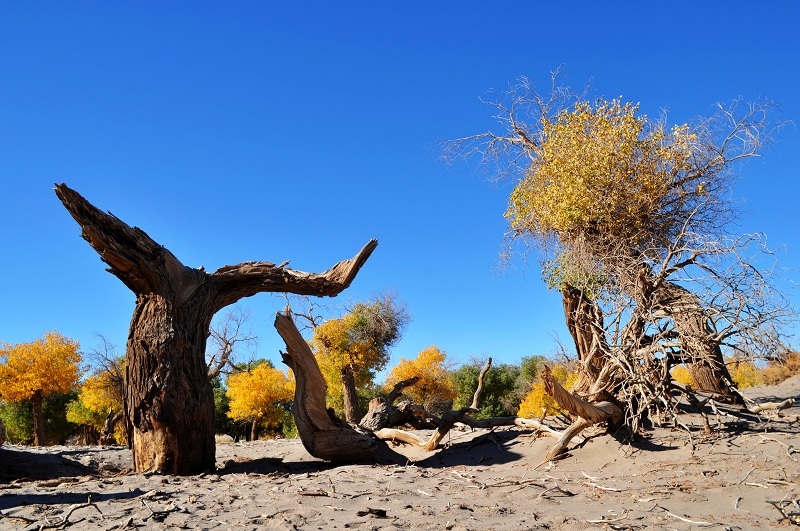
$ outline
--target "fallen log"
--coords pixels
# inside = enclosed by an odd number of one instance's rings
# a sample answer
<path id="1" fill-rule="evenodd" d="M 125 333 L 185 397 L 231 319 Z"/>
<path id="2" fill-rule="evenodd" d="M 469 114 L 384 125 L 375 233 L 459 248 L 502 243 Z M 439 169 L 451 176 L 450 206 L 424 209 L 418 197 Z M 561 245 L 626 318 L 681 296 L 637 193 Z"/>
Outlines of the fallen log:
<path id="1" fill-rule="evenodd" d="M 302 443 L 311 456 L 332 461 L 363 462 L 375 462 L 377 455 L 377 445 L 375 439 L 369 435 L 358 431 L 328 412 L 325 400 L 326 384 L 315 358 L 290 316 L 278 313 L 275 319 L 274 325 L 286 344 L 287 349 L 286 353 L 281 353 L 284 363 L 292 369 L 295 375 L 296 383 L 295 398 L 292 411 Z"/>

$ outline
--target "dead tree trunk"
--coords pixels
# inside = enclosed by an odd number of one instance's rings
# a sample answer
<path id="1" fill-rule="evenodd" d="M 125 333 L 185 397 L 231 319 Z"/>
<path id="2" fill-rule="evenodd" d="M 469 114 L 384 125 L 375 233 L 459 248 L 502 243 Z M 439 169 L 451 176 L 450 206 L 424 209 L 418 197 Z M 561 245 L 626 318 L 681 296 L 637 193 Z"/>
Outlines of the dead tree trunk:
<path id="1" fill-rule="evenodd" d="M 432 416 L 426 412 L 422 406 L 405 401 L 395 406 L 394 402 L 401 394 L 403 389 L 415 384 L 420 379 L 419 375 L 414 377 L 398 382 L 386 397 L 376 397 L 370 401 L 368 411 L 359 423 L 360 427 L 374 432 L 382 429 L 409 424 L 418 429 L 429 429 L 435 427 L 429 420 Z"/>
<path id="2" fill-rule="evenodd" d="M 572 286 L 565 286 L 562 290 L 562 304 L 568 329 L 573 339 L 581 367 L 580 378 L 575 387 L 575 392 L 582 394 L 588 394 L 596 390 L 598 379 L 604 368 L 607 359 L 608 347 L 603 326 L 603 315 L 598 305 L 581 290 Z"/>
<path id="3" fill-rule="evenodd" d="M 355 430 L 328 411 L 325 403 L 326 383 L 313 354 L 289 315 L 276 314 L 274 325 L 286 344 L 287 350 L 282 356 L 284 362 L 294 371 L 296 383 L 295 398 L 292 410 L 296 425 L 303 445 L 312 456 L 333 461 L 362 462 L 374 462 L 377 454 L 377 446 L 375 440 L 370 436 Z"/>
<path id="4" fill-rule="evenodd" d="M 116 425 L 123 417 L 123 411 L 119 411 L 115 412 L 112 407 L 109 412 L 104 422 L 103 428 L 98 443 L 104 445 L 112 445 L 117 443 L 114 434 Z"/>
<path id="5" fill-rule="evenodd" d="M 213 396 L 205 360 L 205 348 L 211 319 L 217 311 L 243 298 L 262 292 L 284 292 L 320 296 L 333 296 L 347 288 L 378 243 L 372 240 L 352 259 L 341 262 L 322 274 L 304 273 L 266 262 L 249 262 L 223 267 L 212 273 L 184 266 L 174 255 L 138 228 L 132 228 L 111 214 L 102 212 L 64 184 L 58 184 L 55 193 L 82 229 L 82 235 L 98 253 L 114 275 L 136 294 L 136 304 L 131 322 L 126 352 L 125 420 L 135 471 L 183 475 L 199 473 L 215 466 L 215 445 L 213 427 Z"/>

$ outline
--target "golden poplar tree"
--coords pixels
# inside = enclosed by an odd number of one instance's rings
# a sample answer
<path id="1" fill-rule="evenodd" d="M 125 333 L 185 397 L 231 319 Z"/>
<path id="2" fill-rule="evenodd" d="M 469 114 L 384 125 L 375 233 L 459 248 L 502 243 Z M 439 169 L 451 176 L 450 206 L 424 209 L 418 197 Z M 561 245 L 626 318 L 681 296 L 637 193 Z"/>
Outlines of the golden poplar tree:
<path id="1" fill-rule="evenodd" d="M 402 304 L 391 293 L 367 302 L 359 302 L 342 318 L 332 319 L 315 328 L 311 344 L 319 366 L 328 386 L 328 397 L 336 407 L 343 407 L 347 422 L 359 422 L 357 390 L 364 388 L 373 382 L 377 371 L 383 370 L 390 359 L 389 348 L 399 340 L 402 330 L 410 318 Z"/>
<path id="2" fill-rule="evenodd" d="M 249 371 L 232 374 L 228 377 L 228 389 L 226 393 L 230 400 L 228 416 L 233 420 L 252 422 L 251 439 L 256 440 L 260 426 L 277 427 L 287 416 L 288 406 L 292 403 L 295 387 L 295 383 L 291 373 L 287 374 L 273 367 L 268 363 L 262 363 Z"/>
<path id="3" fill-rule="evenodd" d="M 78 390 L 78 400 L 69 403 L 67 409 L 67 421 L 87 427 L 92 431 L 98 434 L 103 428 L 110 410 L 118 412 L 123 410 L 122 395 L 114 379 L 114 375 L 107 371 L 98 371 L 97 373 L 87 377 Z M 116 426 L 114 437 L 119 441 L 127 440 L 122 426 Z"/>
<path id="4" fill-rule="evenodd" d="M 409 360 L 402 358 L 389 374 L 385 386 L 386 390 L 390 389 L 397 383 L 415 377 L 419 377 L 418 383 L 404 389 L 403 393 L 411 400 L 422 405 L 427 409 L 436 409 L 439 405 L 452 401 L 456 394 L 456 389 L 448 374 L 448 370 L 445 353 L 435 346 L 431 346 L 419 352 L 416 358 Z"/>
<path id="5" fill-rule="evenodd" d="M 4 401 L 17 402 L 31 400 L 33 409 L 34 427 L 34 445 L 44 444 L 44 422 L 42 410 L 43 399 L 55 393 L 66 393 L 76 386 L 81 374 L 80 364 L 82 360 L 78 342 L 65 337 L 53 331 L 30 343 L 22 343 L 14 345 L 3 345 L 0 349 L 0 396 Z"/>

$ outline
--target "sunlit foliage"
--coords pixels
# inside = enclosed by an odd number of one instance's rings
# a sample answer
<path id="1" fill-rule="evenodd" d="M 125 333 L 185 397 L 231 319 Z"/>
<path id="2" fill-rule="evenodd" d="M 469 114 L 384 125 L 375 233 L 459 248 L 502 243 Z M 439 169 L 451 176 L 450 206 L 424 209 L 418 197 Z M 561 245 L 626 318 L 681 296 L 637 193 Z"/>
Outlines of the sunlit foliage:
<path id="1" fill-rule="evenodd" d="M 111 410 L 118 412 L 123 408 L 123 398 L 112 374 L 101 370 L 88 377 L 80 387 L 78 391 L 78 400 L 71 402 L 67 407 L 67 421 L 84 426 L 91 426 L 99 432 L 104 427 L 105 419 Z M 125 442 L 126 436 L 123 424 L 119 423 L 115 426 L 115 439 L 120 442 Z"/>
<path id="2" fill-rule="evenodd" d="M 36 391 L 41 391 L 45 397 L 53 393 L 66 393 L 77 384 L 81 371 L 80 364 L 82 360 L 78 342 L 67 338 L 55 332 L 47 332 L 45 336 L 30 343 L 22 343 L 14 345 L 3 345 L 0 349 L 0 396 L 6 401 L 19 401 L 32 398 Z"/>
<path id="3" fill-rule="evenodd" d="M 17 402 L 31 399 L 34 416 L 34 443 L 40 445 L 44 443 L 44 420 L 42 409 L 43 400 L 52 394 L 66 394 L 76 385 L 81 374 L 81 356 L 78 342 L 67 338 L 53 331 L 46 333 L 44 337 L 29 343 L 22 343 L 14 345 L 3 345 L 0 349 L 0 396 L 4 401 Z"/>
<path id="4" fill-rule="evenodd" d="M 764 384 L 773 385 L 781 382 L 793 376 L 800 374 L 800 353 L 794 352 L 790 352 L 779 356 L 774 359 L 769 361 L 768 365 L 761 371 L 761 377 Z"/>
<path id="5" fill-rule="evenodd" d="M 435 346 L 430 346 L 419 353 L 416 358 L 409 360 L 402 358 L 398 364 L 390 371 L 384 388 L 387 392 L 398 382 L 414 377 L 419 377 L 419 381 L 412 386 L 406 388 L 403 393 L 411 400 L 422 405 L 427 409 L 435 411 L 451 401 L 456 395 L 455 387 L 448 375 L 448 366 L 446 354 Z"/>
<path id="6" fill-rule="evenodd" d="M 228 415 L 232 420 L 254 422 L 261 426 L 269 428 L 276 428 L 286 421 L 289 407 L 293 399 L 295 384 L 294 379 L 291 375 L 274 368 L 269 364 L 263 363 L 249 371 L 231 374 L 228 378 L 228 388 L 226 393 L 229 399 L 229 408 Z"/>
<path id="7" fill-rule="evenodd" d="M 485 374 L 483 386 L 479 404 L 480 411 L 472 416 L 479 419 L 500 416 L 514 415 L 519 407 L 520 396 L 516 391 L 522 378 L 520 365 L 497 364 L 491 366 L 490 370 Z M 479 375 L 484 364 L 481 360 L 463 365 L 449 375 L 457 390 L 457 395 L 454 400 L 452 408 L 456 409 L 471 406 L 478 383 Z"/>
<path id="8" fill-rule="evenodd" d="M 562 412 L 556 403 L 545 391 L 544 384 L 541 380 L 537 380 L 532 385 L 530 390 L 521 403 L 517 415 L 524 418 L 543 418 L 547 416 L 558 414 Z M 555 364 L 551 370 L 554 377 L 564 388 L 569 390 L 577 383 L 579 376 L 578 371 L 570 370 L 567 366 L 560 364 Z"/>
<path id="9" fill-rule="evenodd" d="M 693 380 L 689 371 L 687 367 L 683 365 L 675 365 L 671 370 L 671 375 L 674 380 L 679 383 L 685 386 L 690 386 L 694 385 Z"/>
<path id="10" fill-rule="evenodd" d="M 662 122 L 652 123 L 645 115 L 637 115 L 639 106 L 617 100 L 594 102 L 577 102 L 574 107 L 542 119 L 539 141 L 532 164 L 511 194 L 506 216 L 513 231 L 547 237 L 551 235 L 564 239 L 580 234 L 627 241 L 635 245 L 649 242 L 651 238 L 665 236 L 669 230 L 661 213 L 672 202 L 685 202 L 691 197 L 704 194 L 698 182 L 684 182 L 692 154 L 691 144 L 696 138 L 685 124 L 668 131 Z"/>
<path id="11" fill-rule="evenodd" d="M 385 368 L 390 356 L 389 349 L 399 338 L 403 328 L 410 318 L 393 296 L 387 295 L 368 302 L 359 302 L 344 317 L 329 320 L 315 328 L 311 342 L 319 366 L 328 386 L 328 400 L 337 410 L 344 406 L 343 372 L 348 371 L 352 374 L 355 385 L 354 393 L 373 384 L 376 373 Z"/>
<path id="12" fill-rule="evenodd" d="M 750 387 L 761 384 L 764 380 L 763 371 L 756 367 L 752 361 L 746 360 L 738 360 L 726 359 L 728 369 L 734 382 L 739 389 Z M 693 380 L 687 367 L 683 365 L 677 365 L 671 369 L 671 377 L 677 382 L 686 386 L 693 386 Z"/>

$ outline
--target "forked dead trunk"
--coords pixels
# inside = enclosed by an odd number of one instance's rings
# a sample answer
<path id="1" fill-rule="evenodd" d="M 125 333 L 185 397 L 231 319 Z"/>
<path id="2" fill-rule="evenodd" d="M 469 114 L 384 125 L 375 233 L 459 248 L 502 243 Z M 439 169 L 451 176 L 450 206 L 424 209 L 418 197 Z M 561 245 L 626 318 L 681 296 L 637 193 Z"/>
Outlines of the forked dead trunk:
<path id="1" fill-rule="evenodd" d="M 175 256 L 138 228 L 132 228 L 111 214 L 103 213 L 66 185 L 58 184 L 55 193 L 82 229 L 82 235 L 109 266 L 109 270 L 136 294 L 136 302 L 128 338 L 126 355 L 125 421 L 135 472 L 157 472 L 182 475 L 199 473 L 215 467 L 215 446 L 213 426 L 213 395 L 205 361 L 205 348 L 211 320 L 216 312 L 242 298 L 262 292 L 289 292 L 303 295 L 332 296 L 347 288 L 378 243 L 373 239 L 354 258 L 341 262 L 322 274 L 312 274 L 290 269 L 267 262 L 247 262 L 232 266 L 225 266 L 212 273 L 184 266 Z"/>

